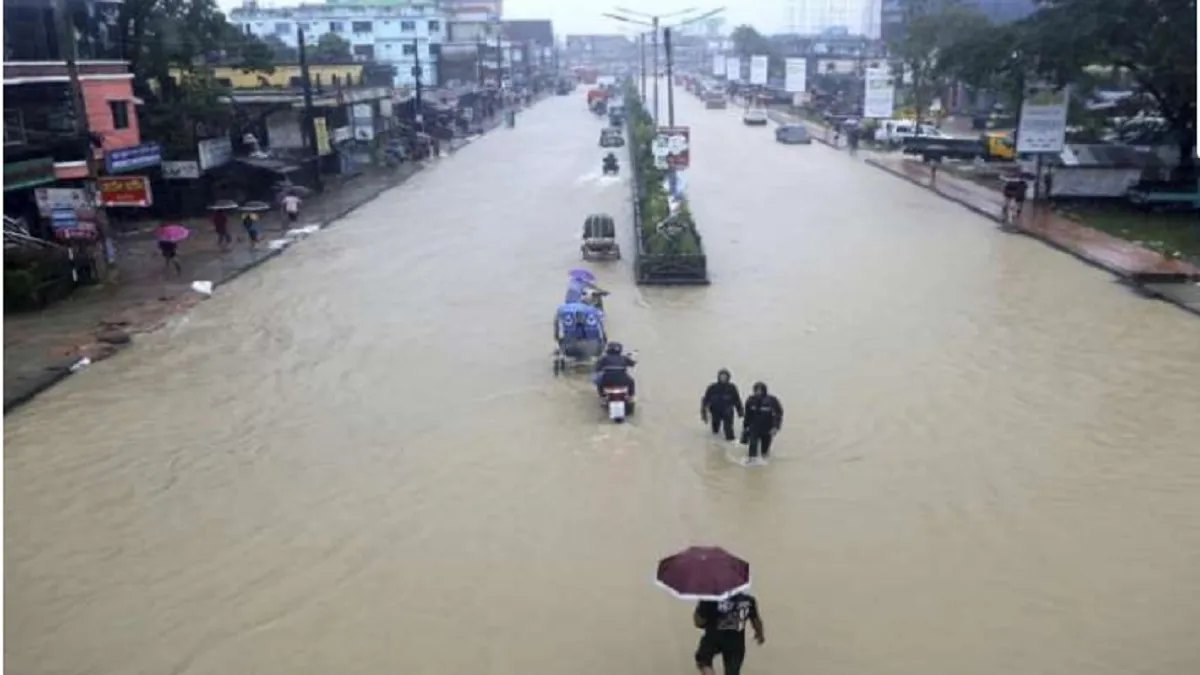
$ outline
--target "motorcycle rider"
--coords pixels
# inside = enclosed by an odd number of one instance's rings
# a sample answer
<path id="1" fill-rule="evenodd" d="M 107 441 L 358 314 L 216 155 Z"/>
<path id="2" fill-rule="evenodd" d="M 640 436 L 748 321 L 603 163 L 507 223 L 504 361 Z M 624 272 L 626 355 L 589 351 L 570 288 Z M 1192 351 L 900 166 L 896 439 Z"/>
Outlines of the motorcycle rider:
<path id="1" fill-rule="evenodd" d="M 701 420 L 707 423 L 711 421 L 712 433 L 715 435 L 723 430 L 726 440 L 731 441 L 735 439 L 733 428 L 734 417 L 735 411 L 738 417 L 744 417 L 745 415 L 739 390 L 731 380 L 731 374 L 729 370 L 722 368 L 717 375 L 717 381 L 709 385 L 702 398 L 701 407 Z"/>
<path id="2" fill-rule="evenodd" d="M 617 158 L 613 152 L 607 153 L 603 159 L 603 170 L 606 172 L 611 172 L 615 173 L 619 171 L 619 163 Z"/>
<path id="3" fill-rule="evenodd" d="M 776 397 L 768 393 L 767 385 L 761 381 L 753 384 L 752 395 L 745 401 L 742 443 L 749 445 L 748 464 L 762 464 L 769 458 L 771 443 L 781 427 L 783 415 L 782 406 Z"/>
<path id="4" fill-rule="evenodd" d="M 636 361 L 625 354 L 622 343 L 616 342 L 609 342 L 602 357 L 598 359 L 594 367 L 594 378 L 598 394 L 603 396 L 604 387 L 615 387 L 626 386 L 629 390 L 629 398 L 633 400 L 635 392 L 635 383 L 628 373 L 628 369 L 636 365 Z"/>

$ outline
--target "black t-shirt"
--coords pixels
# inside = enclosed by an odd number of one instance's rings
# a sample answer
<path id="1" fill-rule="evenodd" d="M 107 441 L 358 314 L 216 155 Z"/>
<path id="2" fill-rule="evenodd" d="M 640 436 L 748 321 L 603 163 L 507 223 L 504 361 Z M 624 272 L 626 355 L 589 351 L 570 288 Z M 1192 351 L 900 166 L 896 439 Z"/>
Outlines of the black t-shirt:
<path id="1" fill-rule="evenodd" d="M 746 623 L 752 619 L 757 620 L 758 616 L 757 602 L 754 597 L 747 594 L 738 594 L 724 601 L 703 601 L 698 604 L 697 610 L 704 621 L 704 630 L 708 633 L 725 633 L 729 632 L 743 634 Z"/>

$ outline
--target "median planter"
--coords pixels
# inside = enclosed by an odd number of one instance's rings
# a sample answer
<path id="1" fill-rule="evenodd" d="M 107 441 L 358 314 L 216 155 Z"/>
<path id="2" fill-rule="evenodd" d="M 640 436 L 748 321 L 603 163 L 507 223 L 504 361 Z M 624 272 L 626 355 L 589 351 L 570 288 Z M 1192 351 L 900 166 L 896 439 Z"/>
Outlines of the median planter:
<path id="1" fill-rule="evenodd" d="M 666 175 L 654 165 L 651 146 L 657 131 L 650 116 L 644 108 L 635 86 L 629 81 L 625 88 L 626 123 L 629 157 L 631 195 L 635 235 L 635 273 L 637 283 L 647 285 L 707 285 L 709 281 L 702 239 L 685 200 L 673 206 L 664 183 Z"/>

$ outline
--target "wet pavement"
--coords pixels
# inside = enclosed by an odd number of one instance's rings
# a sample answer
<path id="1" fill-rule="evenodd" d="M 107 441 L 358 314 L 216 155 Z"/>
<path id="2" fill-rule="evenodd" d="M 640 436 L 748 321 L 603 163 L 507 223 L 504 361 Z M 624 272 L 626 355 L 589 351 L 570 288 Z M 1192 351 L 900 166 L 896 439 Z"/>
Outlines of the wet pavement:
<path id="1" fill-rule="evenodd" d="M 750 652 L 746 672 L 840 675 L 1191 674 L 1200 669 L 1194 630 L 1200 619 L 1200 417 L 1200 347 L 1193 319 L 1161 303 L 1143 302 L 1092 269 L 1025 238 L 1008 236 L 954 204 L 824 146 L 778 146 L 768 130 L 744 128 L 737 111 L 707 111 L 687 96 L 676 97 L 678 123 L 693 127 L 689 188 L 714 277 L 711 287 L 638 289 L 628 261 L 597 266 L 614 336 L 640 351 L 638 414 L 625 426 L 608 425 L 586 380 L 551 375 L 551 321 L 588 212 L 611 211 L 629 242 L 628 188 L 599 174 L 598 123 L 580 95 L 550 100 L 390 192 L 236 283 L 122 356 L 93 366 L 6 418 L 6 656 L 9 669 L 28 675 L 87 672 L 129 675 L 463 673 L 577 674 L 689 672 L 696 638 L 688 608 L 649 584 L 655 559 L 689 543 L 718 542 L 752 560 L 769 642 Z M 712 439 L 698 418 L 699 394 L 721 366 L 745 389 L 762 377 L 782 399 L 788 415 L 770 467 L 748 469 L 734 462 L 742 447 Z"/>

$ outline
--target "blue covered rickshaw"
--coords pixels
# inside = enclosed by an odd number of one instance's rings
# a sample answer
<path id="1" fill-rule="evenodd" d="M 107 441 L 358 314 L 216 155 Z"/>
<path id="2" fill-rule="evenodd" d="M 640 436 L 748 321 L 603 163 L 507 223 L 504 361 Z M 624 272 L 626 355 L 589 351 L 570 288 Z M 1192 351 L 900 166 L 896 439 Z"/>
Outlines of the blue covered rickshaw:
<path id="1" fill-rule="evenodd" d="M 556 345 L 554 352 L 554 375 L 562 374 L 572 367 L 590 366 L 603 354 L 607 339 L 603 323 L 603 312 L 591 305 L 580 302 L 568 302 L 560 305 L 556 313 L 554 334 Z"/>

